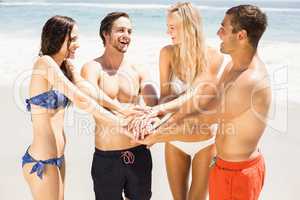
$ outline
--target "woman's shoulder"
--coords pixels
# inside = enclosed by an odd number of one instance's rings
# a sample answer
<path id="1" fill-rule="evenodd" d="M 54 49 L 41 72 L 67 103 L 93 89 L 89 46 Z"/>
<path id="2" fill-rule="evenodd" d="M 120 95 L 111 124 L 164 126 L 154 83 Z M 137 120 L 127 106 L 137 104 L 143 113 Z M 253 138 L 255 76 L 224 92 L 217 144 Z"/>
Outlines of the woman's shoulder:
<path id="1" fill-rule="evenodd" d="M 52 57 L 51 57 L 47 55 L 44 55 L 39 57 L 35 60 L 34 64 L 34 68 L 37 69 L 42 69 L 46 67 L 48 67 L 54 62 L 55 64 L 55 62 Z"/>
<path id="2" fill-rule="evenodd" d="M 173 45 L 166 45 L 168 46 L 164 46 L 160 51 L 160 69 L 163 70 L 169 70 L 172 62 L 173 47 L 174 49 Z"/>
<path id="3" fill-rule="evenodd" d="M 160 62 L 166 64 L 164 65 L 168 65 L 169 66 L 171 62 L 173 55 L 172 57 L 174 50 L 174 46 L 172 45 L 166 45 L 168 46 L 164 46 L 160 51 Z"/>
<path id="4" fill-rule="evenodd" d="M 222 59 L 223 58 L 223 54 L 217 49 L 209 46 L 205 49 L 207 50 L 207 54 L 208 58 L 220 58 Z"/>
<path id="5" fill-rule="evenodd" d="M 224 56 L 220 51 L 215 48 L 209 47 L 207 47 L 207 54 L 208 66 L 210 70 L 212 73 L 216 73 L 223 62 Z"/>
<path id="6" fill-rule="evenodd" d="M 161 56 L 162 54 L 167 55 L 171 55 L 173 51 L 174 47 L 173 45 L 167 45 L 163 47 L 162 47 L 160 51 Z"/>
<path id="7" fill-rule="evenodd" d="M 54 60 L 49 56 L 40 56 L 35 59 L 33 67 L 31 76 L 31 80 L 32 84 L 30 86 L 30 91 L 43 91 L 48 89 L 48 82 L 49 65 L 50 59 Z M 35 93 L 37 92 L 32 92 Z M 46 87 L 47 89 L 45 89 Z"/>

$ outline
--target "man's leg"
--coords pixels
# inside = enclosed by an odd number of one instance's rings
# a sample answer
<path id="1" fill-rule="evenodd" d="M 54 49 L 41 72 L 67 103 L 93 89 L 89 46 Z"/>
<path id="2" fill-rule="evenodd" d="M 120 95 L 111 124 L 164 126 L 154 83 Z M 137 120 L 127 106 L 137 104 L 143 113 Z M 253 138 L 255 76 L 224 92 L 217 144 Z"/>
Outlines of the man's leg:
<path id="1" fill-rule="evenodd" d="M 124 176 L 122 172 L 123 171 L 119 157 L 109 154 L 105 151 L 96 150 L 94 154 L 91 173 L 92 175 L 94 187 L 95 197 L 96 200 L 122 200 L 122 194 L 124 183 Z"/>
<path id="2" fill-rule="evenodd" d="M 126 198 L 130 199 L 131 200 L 148 200 L 150 199 L 152 194 L 151 190 L 152 170 L 152 159 L 151 154 L 149 149 L 148 149 L 144 146 L 139 146 L 129 150 L 134 156 L 134 162 L 130 163 L 124 164 L 126 169 L 126 177 L 125 186 L 124 190 Z"/>

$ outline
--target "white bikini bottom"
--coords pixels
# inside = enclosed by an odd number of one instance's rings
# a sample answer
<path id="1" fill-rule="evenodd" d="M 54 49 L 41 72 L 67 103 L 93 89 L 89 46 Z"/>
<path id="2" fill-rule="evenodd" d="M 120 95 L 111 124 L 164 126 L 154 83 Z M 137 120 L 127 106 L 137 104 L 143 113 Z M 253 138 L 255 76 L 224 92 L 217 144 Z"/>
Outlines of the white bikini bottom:
<path id="1" fill-rule="evenodd" d="M 215 136 L 213 136 L 213 137 L 209 139 L 204 141 L 190 142 L 175 141 L 169 142 L 169 143 L 173 145 L 185 153 L 191 156 L 192 157 L 201 150 L 215 143 Z"/>
<path id="2" fill-rule="evenodd" d="M 168 142 L 173 145 L 185 153 L 191 156 L 192 157 L 201 150 L 215 143 L 215 139 L 218 127 L 217 123 L 210 126 L 213 136 L 213 137 L 207 140 L 201 141 L 192 142 L 174 141 Z"/>

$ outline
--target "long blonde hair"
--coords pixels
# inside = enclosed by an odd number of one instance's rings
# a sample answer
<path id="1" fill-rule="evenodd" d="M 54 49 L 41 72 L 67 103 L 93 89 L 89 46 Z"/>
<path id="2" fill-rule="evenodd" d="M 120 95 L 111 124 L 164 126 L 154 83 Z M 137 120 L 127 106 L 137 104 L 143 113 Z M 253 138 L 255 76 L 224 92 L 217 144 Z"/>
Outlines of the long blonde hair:
<path id="1" fill-rule="evenodd" d="M 168 10 L 168 14 L 176 13 L 181 18 L 180 25 L 180 34 L 179 38 L 180 44 L 174 46 L 174 49 L 172 63 L 173 72 L 186 81 L 190 84 L 194 81 L 197 76 L 203 71 L 207 64 L 206 49 L 203 31 L 202 26 L 202 20 L 199 11 L 188 2 L 183 3 L 176 3 Z M 189 68 L 190 74 L 185 74 Z M 185 77 L 188 75 L 189 77 Z"/>

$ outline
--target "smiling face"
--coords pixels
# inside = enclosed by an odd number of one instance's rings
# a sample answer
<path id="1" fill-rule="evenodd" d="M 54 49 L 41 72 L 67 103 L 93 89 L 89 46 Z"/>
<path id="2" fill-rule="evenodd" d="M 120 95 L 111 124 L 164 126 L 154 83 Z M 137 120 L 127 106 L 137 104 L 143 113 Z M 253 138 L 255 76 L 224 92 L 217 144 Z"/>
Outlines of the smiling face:
<path id="1" fill-rule="evenodd" d="M 116 20 L 113 23 L 110 33 L 104 33 L 105 41 L 106 46 L 110 46 L 122 53 L 125 53 L 127 50 L 131 40 L 132 26 L 131 21 L 126 17 L 121 17 Z"/>
<path id="2" fill-rule="evenodd" d="M 180 43 L 180 34 L 181 28 L 180 24 L 181 20 L 177 13 L 173 12 L 172 12 L 168 14 L 167 19 L 167 34 L 170 35 L 172 42 L 175 45 Z"/>
<path id="3" fill-rule="evenodd" d="M 226 14 L 217 33 L 222 42 L 220 45 L 220 50 L 222 53 L 229 54 L 233 52 L 235 50 L 239 43 L 239 32 L 235 33 L 233 33 L 233 28 L 231 24 L 231 16 Z"/>
<path id="4" fill-rule="evenodd" d="M 68 54 L 68 58 L 74 59 L 75 57 L 76 51 L 80 46 L 78 39 L 79 38 L 78 27 L 79 26 L 75 25 L 74 26 L 71 32 L 69 42 Z"/>
<path id="5" fill-rule="evenodd" d="M 69 38 L 69 35 L 67 35 L 63 44 L 59 52 L 59 54 L 64 55 L 65 59 L 66 58 L 74 59 L 76 54 L 76 50 L 80 47 L 78 39 L 79 35 L 78 30 L 78 26 L 75 24 L 73 27 Z"/>

